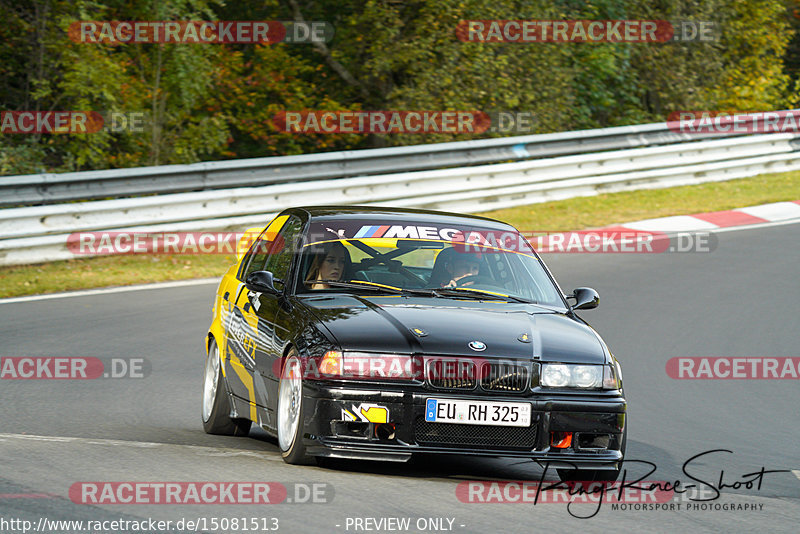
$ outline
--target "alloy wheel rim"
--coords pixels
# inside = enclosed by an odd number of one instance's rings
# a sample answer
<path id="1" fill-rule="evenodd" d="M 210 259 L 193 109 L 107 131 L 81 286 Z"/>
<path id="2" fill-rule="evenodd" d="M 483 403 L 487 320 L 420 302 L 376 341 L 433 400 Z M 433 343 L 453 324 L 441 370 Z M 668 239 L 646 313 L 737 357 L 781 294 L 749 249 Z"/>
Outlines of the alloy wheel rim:
<path id="1" fill-rule="evenodd" d="M 282 451 L 288 451 L 292 444 L 299 424 L 300 411 L 302 399 L 301 394 L 301 382 L 299 370 L 299 361 L 294 356 L 287 361 L 280 384 L 279 399 L 278 428 L 279 426 L 279 444 Z"/>
<path id="2" fill-rule="evenodd" d="M 206 422 L 210 419 L 218 387 L 219 365 L 218 349 L 215 343 L 208 355 L 205 368 L 203 402 L 203 421 Z"/>

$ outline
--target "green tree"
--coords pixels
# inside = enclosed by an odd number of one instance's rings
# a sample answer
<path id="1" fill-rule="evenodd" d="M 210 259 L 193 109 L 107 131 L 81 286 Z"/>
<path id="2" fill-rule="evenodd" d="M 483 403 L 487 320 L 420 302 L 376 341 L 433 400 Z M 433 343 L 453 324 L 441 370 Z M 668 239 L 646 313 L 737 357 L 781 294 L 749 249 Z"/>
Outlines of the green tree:
<path id="1" fill-rule="evenodd" d="M 7 22 L 0 31 L 0 110 L 146 112 L 145 131 L 105 131 L 93 134 L 0 136 L 0 173 L 6 174 L 138 166 L 457 140 L 478 137 L 468 134 L 369 135 L 353 134 L 291 134 L 277 130 L 271 119 L 282 110 L 457 110 L 534 112 L 536 133 L 660 121 L 676 110 L 774 110 L 796 105 L 798 60 L 796 2 L 767 0 L 555 0 L 303 0 L 272 0 L 224 3 L 220 0 L 0 0 L 0 16 Z M 334 39 L 327 43 L 254 45 L 244 44 L 100 44 L 73 42 L 67 35 L 71 23 L 83 20 L 267 20 L 328 21 L 335 29 Z M 473 19 L 625 19 L 713 21 L 720 31 L 720 39 L 711 42 L 514 44 L 461 42 L 454 31 L 460 21 Z"/>

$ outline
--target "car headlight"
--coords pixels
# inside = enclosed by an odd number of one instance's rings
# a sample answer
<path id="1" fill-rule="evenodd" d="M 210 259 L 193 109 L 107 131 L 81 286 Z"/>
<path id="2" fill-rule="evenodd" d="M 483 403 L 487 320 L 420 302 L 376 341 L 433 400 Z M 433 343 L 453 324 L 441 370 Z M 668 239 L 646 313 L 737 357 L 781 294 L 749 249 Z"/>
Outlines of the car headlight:
<path id="1" fill-rule="evenodd" d="M 564 364 L 542 364 L 540 384 L 545 387 L 575 388 L 582 389 L 619 389 L 619 385 L 615 370 L 612 365 L 586 365 Z"/>
<path id="2" fill-rule="evenodd" d="M 544 364 L 542 371 L 541 384 L 548 387 L 568 387 L 571 379 L 571 374 L 569 366 L 558 364 Z"/>
<path id="3" fill-rule="evenodd" d="M 331 350 L 326 352 L 317 365 L 309 375 L 325 379 L 347 380 L 352 379 L 385 380 L 408 380 L 419 379 L 421 372 L 416 368 L 414 359 L 409 354 L 384 354 Z"/>
<path id="4" fill-rule="evenodd" d="M 325 353 L 319 365 L 319 371 L 324 376 L 333 377 L 337 377 L 341 375 L 343 366 L 342 359 L 343 357 L 342 352 L 331 350 Z"/>
<path id="5" fill-rule="evenodd" d="M 599 386 L 602 379 L 600 367 L 594 366 L 581 365 L 572 367 L 572 379 L 575 386 L 585 388 L 594 388 Z"/>

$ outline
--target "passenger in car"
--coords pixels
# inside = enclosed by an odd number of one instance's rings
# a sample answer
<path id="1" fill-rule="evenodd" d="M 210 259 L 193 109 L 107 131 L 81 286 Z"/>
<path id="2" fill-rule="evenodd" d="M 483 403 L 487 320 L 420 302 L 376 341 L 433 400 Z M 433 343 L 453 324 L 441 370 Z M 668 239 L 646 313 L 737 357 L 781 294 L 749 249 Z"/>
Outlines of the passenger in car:
<path id="1" fill-rule="evenodd" d="M 332 280 L 337 281 L 342 280 L 345 274 L 350 272 L 351 266 L 351 260 L 350 255 L 345 246 L 341 242 L 336 241 L 323 244 L 317 247 L 318 251 L 314 255 L 309 271 L 305 279 L 306 285 L 310 285 L 312 290 L 326 289 L 330 289 L 330 285 L 321 281 L 328 280 Z"/>

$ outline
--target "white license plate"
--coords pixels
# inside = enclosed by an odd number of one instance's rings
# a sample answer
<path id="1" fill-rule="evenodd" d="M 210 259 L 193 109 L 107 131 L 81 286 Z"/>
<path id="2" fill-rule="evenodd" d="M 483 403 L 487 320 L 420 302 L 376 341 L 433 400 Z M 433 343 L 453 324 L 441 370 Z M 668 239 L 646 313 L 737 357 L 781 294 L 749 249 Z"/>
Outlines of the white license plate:
<path id="1" fill-rule="evenodd" d="M 530 426 L 531 416 L 531 407 L 530 403 L 510 402 L 499 402 L 444 399 L 428 398 L 426 402 L 425 420 L 429 422 L 500 426 L 526 427 Z"/>

